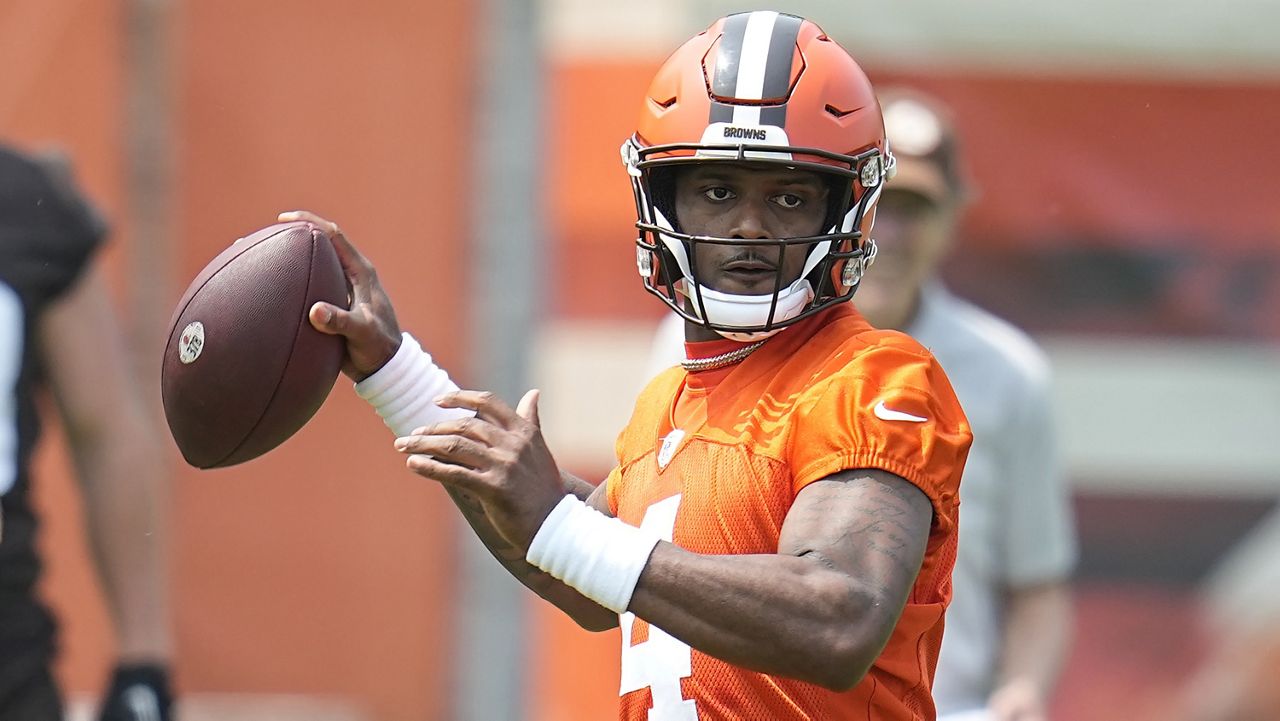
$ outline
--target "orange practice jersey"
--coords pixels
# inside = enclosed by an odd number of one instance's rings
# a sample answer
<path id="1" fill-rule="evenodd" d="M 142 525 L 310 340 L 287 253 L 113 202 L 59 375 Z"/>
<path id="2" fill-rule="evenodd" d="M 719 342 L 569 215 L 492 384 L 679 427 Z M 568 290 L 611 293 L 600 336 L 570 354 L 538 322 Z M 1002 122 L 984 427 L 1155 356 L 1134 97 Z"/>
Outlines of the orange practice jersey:
<path id="1" fill-rule="evenodd" d="M 620 618 L 623 637 L 620 718 L 626 721 L 756 720 L 887 721 L 935 718 L 930 689 L 942 633 L 955 555 L 959 479 L 971 439 L 967 421 L 940 366 L 927 351 L 902 333 L 872 329 L 848 302 L 817 315 L 775 336 L 740 364 L 727 369 L 689 374 L 678 367 L 658 375 L 640 395 L 632 418 L 617 442 L 619 465 L 606 480 L 609 505 L 615 516 L 630 524 L 652 528 L 683 549 L 704 554 L 776 554 L 781 526 L 797 494 L 808 484 L 845 469 L 880 468 L 917 485 L 933 503 L 934 519 L 923 565 L 889 643 L 863 680 L 849 692 L 837 693 L 806 682 L 747 671 L 704 654 L 629 613 Z"/>

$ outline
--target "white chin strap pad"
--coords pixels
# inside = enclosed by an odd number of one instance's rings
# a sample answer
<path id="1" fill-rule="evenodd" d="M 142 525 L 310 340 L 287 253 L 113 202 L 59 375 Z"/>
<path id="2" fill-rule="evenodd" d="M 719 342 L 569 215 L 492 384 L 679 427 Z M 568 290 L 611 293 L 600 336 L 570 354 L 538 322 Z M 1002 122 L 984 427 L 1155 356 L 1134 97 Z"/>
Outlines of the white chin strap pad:
<path id="1" fill-rule="evenodd" d="M 681 290 L 691 302 L 694 312 L 710 323 L 718 326 L 732 328 L 737 327 L 744 328 L 764 326 L 770 323 L 769 312 L 774 299 L 774 294 L 756 295 L 743 295 L 724 293 L 702 286 L 695 286 L 686 279 Z M 814 296 L 809 280 L 802 278 L 777 295 L 777 304 L 772 317 L 772 323 L 785 322 L 799 315 L 812 300 Z M 737 332 L 717 330 L 723 337 L 739 341 L 753 341 L 769 337 L 783 329 L 777 328 L 770 331 Z"/>

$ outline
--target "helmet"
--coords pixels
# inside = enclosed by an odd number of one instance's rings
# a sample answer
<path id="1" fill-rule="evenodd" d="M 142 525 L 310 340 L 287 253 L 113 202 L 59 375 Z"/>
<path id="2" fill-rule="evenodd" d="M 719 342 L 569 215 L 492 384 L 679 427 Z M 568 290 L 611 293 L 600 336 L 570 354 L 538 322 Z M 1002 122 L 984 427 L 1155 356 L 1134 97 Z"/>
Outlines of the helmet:
<path id="1" fill-rule="evenodd" d="M 768 10 L 724 16 L 678 49 L 661 67 L 648 89 L 636 132 L 622 144 L 622 157 L 632 182 L 638 218 L 637 267 L 645 286 L 679 314 L 736 341 L 758 340 L 832 305 L 850 299 L 876 250 L 869 235 L 880 190 L 894 168 L 886 142 L 881 112 L 871 84 L 853 58 L 810 20 Z M 830 186 L 825 232 L 815 236 L 758 240 L 720 238 L 684 233 L 674 213 L 674 170 L 690 163 L 769 163 L 818 173 Z M 699 243 L 742 245 L 760 243 L 780 250 L 800 243 L 809 248 L 800 278 L 786 279 L 779 273 L 772 293 L 758 296 L 724 293 L 700 284 L 692 257 Z"/>

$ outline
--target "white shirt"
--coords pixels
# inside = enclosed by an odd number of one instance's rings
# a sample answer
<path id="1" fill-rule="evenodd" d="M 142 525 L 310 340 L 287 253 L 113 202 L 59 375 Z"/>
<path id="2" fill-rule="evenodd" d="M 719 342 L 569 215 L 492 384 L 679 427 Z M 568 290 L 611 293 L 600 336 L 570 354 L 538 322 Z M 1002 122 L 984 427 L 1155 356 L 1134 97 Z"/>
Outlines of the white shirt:
<path id="1" fill-rule="evenodd" d="M 1056 446 L 1049 401 L 1050 374 L 1046 356 L 1026 335 L 1007 323 L 935 286 L 925 288 L 917 315 L 907 332 L 933 353 L 943 367 L 970 422 L 974 438 L 961 482 L 958 556 L 953 576 L 953 598 L 949 608 L 933 693 L 940 715 L 983 708 L 994 684 L 1002 638 L 1002 593 L 1007 589 L 1064 579 L 1076 562 L 1076 541 L 1071 509 Z"/>

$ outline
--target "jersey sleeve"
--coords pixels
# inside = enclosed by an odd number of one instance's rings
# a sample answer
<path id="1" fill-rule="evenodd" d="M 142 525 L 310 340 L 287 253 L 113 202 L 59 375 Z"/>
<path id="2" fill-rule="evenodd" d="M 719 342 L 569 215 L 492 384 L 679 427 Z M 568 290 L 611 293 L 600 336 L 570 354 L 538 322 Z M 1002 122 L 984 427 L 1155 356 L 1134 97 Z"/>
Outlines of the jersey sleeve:
<path id="1" fill-rule="evenodd" d="M 919 487 L 930 499 L 940 519 L 954 519 L 961 474 L 972 438 L 968 422 L 941 367 L 930 354 L 907 337 L 896 334 L 854 354 L 852 360 L 812 389 L 797 407 L 797 419 L 789 444 L 789 462 L 793 472 L 794 492 L 844 469 L 877 468 L 896 475 Z"/>
<path id="2" fill-rule="evenodd" d="M 100 214 L 75 188 L 68 164 L 54 156 L 29 157 L 0 147 L 0 252 L 3 256 L 4 277 L 28 302 L 32 308 L 39 308 L 60 296 L 77 280 L 106 235 L 107 227 Z"/>

